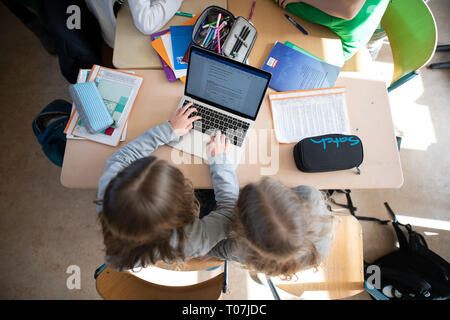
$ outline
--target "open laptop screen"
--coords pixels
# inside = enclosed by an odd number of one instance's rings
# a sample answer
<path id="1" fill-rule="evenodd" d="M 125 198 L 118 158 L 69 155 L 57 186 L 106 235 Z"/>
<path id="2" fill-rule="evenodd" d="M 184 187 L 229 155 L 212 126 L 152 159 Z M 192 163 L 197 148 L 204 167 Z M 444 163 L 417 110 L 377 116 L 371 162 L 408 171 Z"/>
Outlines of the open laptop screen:
<path id="1" fill-rule="evenodd" d="M 190 54 L 189 64 L 185 91 L 185 95 L 193 97 L 193 98 L 250 119 L 255 120 L 260 106 L 270 80 L 271 74 L 255 68 L 209 52 L 198 48 L 192 47 Z"/>

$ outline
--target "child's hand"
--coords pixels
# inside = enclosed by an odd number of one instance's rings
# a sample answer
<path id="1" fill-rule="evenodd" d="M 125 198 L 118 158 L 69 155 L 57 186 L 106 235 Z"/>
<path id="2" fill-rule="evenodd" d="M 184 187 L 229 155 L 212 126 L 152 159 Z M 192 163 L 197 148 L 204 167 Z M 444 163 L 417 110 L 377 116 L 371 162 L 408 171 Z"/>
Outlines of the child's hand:
<path id="1" fill-rule="evenodd" d="M 292 3 L 296 3 L 301 1 L 295 0 L 275 0 L 275 3 L 276 1 L 278 5 L 284 8 L 289 4 Z"/>
<path id="2" fill-rule="evenodd" d="M 229 149 L 230 143 L 230 139 L 226 138 L 225 134 L 221 134 L 220 130 L 218 130 L 215 135 L 215 137 L 212 133 L 210 142 L 208 142 L 207 147 L 207 153 L 208 157 L 213 157 L 220 154 L 227 153 Z"/>
<path id="3" fill-rule="evenodd" d="M 192 123 L 203 118 L 199 116 L 194 116 L 190 118 L 189 117 L 193 112 L 197 112 L 197 109 L 193 108 L 189 108 L 193 105 L 192 101 L 176 111 L 169 121 L 175 133 L 180 137 L 186 134 L 191 130 L 193 126 Z"/>

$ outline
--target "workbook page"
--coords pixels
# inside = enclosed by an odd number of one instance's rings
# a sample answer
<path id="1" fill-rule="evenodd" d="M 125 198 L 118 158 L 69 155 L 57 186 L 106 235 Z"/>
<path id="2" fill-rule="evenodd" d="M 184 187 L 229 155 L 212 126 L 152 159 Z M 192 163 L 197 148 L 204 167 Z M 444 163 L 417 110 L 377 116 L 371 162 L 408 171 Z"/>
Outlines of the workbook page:
<path id="1" fill-rule="evenodd" d="M 272 111 L 274 127 L 277 140 L 281 143 L 296 143 L 305 138 L 315 136 L 330 134 L 350 134 L 350 127 L 347 114 L 345 99 L 345 88 L 328 89 L 292 92 L 287 94 L 277 93 L 269 95 Z"/>

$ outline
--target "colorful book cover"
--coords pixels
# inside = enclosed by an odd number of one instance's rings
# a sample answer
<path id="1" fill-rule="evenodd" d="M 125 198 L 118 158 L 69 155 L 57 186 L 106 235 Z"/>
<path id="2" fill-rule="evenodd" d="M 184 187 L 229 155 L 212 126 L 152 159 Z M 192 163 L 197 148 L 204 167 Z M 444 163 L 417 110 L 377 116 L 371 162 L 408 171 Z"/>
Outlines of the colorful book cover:
<path id="1" fill-rule="evenodd" d="M 169 82 L 172 82 L 176 80 L 176 77 L 174 73 L 170 67 L 158 53 L 158 56 L 160 60 L 163 67 L 163 69 Z M 151 41 L 153 41 L 158 38 L 162 35 L 167 33 L 171 30 L 167 29 L 166 29 L 150 35 Z"/>
<path id="2" fill-rule="evenodd" d="M 188 65 L 186 62 L 183 62 L 183 59 L 189 46 L 191 42 L 194 26 L 190 25 L 188 26 L 171 26 L 170 29 L 172 46 L 173 54 L 174 66 L 175 70 L 186 70 Z"/>
<path id="3" fill-rule="evenodd" d="M 316 89 L 333 87 L 338 76 L 341 68 L 316 59 L 283 44 L 277 41 L 263 64 L 262 69 L 273 74 L 269 86 L 273 89 L 281 92 L 290 91 Z"/>

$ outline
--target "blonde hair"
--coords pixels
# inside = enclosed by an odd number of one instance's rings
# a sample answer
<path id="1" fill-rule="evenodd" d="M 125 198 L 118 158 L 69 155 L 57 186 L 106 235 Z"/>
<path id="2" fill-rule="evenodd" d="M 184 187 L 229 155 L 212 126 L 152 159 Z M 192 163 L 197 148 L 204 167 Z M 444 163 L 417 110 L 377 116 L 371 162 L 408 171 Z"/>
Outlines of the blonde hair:
<path id="1" fill-rule="evenodd" d="M 331 241 L 332 223 L 332 217 L 326 206 L 323 198 L 320 192 L 312 188 L 308 189 L 308 194 L 300 196 L 277 180 L 270 178 L 263 178 L 257 183 L 253 183 L 244 187 L 239 196 L 235 210 L 233 222 L 233 232 L 239 241 L 243 241 L 248 247 L 249 251 L 245 264 L 248 269 L 271 276 L 281 276 L 289 279 L 298 271 L 311 267 L 317 267 L 326 255 Z"/>
<path id="2" fill-rule="evenodd" d="M 185 179 L 181 171 L 164 160 L 159 160 L 154 157 L 147 157 L 136 161 L 120 172 L 111 180 L 106 189 L 103 201 L 103 209 L 100 213 L 99 218 L 102 228 L 106 253 L 114 262 L 116 269 L 132 269 L 137 265 L 144 267 L 148 264 L 153 264 L 160 260 L 169 263 L 185 258 L 183 252 L 185 236 L 183 227 L 191 222 L 198 216 L 199 208 L 199 203 L 195 196 L 191 182 Z M 170 244 L 170 238 L 175 231 L 178 237 L 178 246 L 174 249 Z"/>

